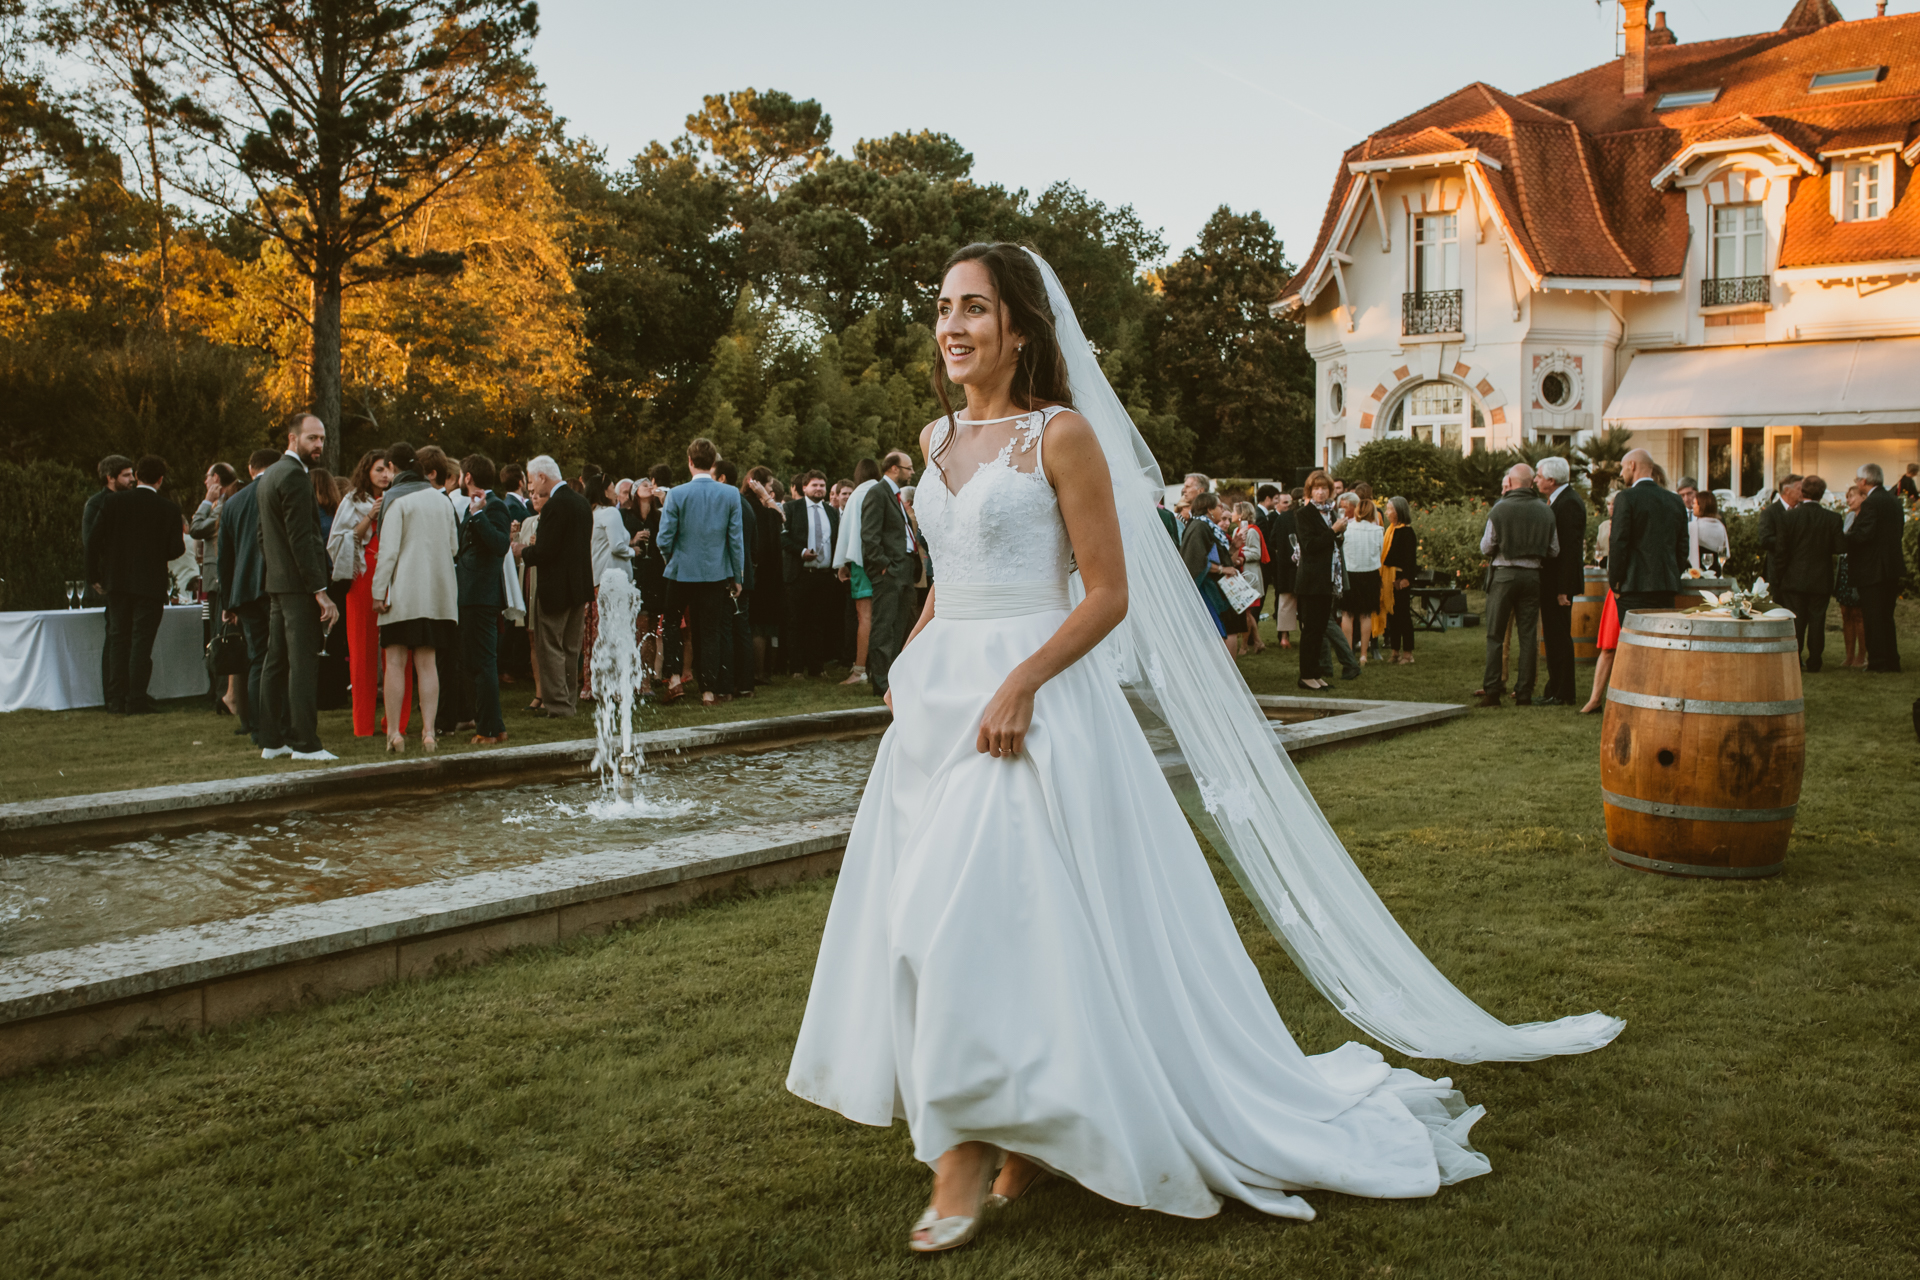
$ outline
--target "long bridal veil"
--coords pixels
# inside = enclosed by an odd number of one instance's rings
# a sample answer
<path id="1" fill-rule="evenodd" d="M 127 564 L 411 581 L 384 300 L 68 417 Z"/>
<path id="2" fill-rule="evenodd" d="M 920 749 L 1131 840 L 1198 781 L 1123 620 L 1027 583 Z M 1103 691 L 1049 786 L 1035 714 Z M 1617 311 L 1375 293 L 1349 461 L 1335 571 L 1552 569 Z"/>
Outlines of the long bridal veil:
<path id="1" fill-rule="evenodd" d="M 1187 813 L 1223 858 L 1269 928 L 1312 982 L 1350 1021 L 1380 1041 L 1411 1055 L 1468 1064 L 1485 1060 L 1527 1060 L 1599 1049 L 1617 1036 L 1624 1023 L 1600 1012 L 1509 1026 L 1490 1015 L 1449 982 L 1406 935 L 1347 853 L 1280 746 L 1262 710 L 1227 653 L 1153 505 L 1162 480 L 1157 464 L 1102 372 L 1056 273 L 1035 253 L 1045 282 L 1076 408 L 1096 431 L 1113 476 L 1126 558 L 1130 605 L 1127 617 L 1106 643 L 1125 683 L 1169 725 L 1191 772 L 1192 785 L 1180 788 Z"/>

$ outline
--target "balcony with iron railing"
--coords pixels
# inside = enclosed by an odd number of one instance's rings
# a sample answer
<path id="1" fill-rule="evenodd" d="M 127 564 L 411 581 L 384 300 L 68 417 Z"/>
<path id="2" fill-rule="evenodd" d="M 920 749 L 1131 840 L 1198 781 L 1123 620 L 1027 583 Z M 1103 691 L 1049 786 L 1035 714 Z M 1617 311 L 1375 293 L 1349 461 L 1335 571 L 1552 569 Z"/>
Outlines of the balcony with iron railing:
<path id="1" fill-rule="evenodd" d="M 1462 331 L 1463 290 L 1448 290 L 1408 292 L 1403 294 L 1403 335 L 1416 335 L 1458 333 Z"/>
<path id="2" fill-rule="evenodd" d="M 1706 278 L 1701 281 L 1701 307 L 1713 307 L 1751 305 L 1764 306 L 1771 302 L 1770 284 L 1768 275 Z"/>

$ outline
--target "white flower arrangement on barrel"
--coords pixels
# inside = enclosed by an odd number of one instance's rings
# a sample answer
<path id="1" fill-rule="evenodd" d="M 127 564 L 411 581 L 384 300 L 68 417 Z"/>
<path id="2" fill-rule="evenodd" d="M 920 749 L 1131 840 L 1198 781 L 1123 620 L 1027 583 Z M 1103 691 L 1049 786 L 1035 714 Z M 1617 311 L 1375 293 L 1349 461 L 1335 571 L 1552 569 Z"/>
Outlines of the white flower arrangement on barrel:
<path id="1" fill-rule="evenodd" d="M 1762 578 L 1755 580 L 1751 588 L 1743 591 L 1735 579 L 1730 589 L 1722 594 L 1703 589 L 1698 593 L 1705 603 L 1685 610 L 1688 614 L 1703 613 L 1725 614 L 1736 619 L 1748 619 L 1787 611 L 1779 608 L 1771 598 L 1769 584 Z"/>

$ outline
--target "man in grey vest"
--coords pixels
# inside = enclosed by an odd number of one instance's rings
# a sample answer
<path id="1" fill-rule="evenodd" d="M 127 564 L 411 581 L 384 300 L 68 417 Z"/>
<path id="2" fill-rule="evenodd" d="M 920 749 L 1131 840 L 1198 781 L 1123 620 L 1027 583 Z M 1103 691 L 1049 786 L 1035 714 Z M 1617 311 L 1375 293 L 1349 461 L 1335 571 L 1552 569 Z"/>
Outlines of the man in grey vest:
<path id="1" fill-rule="evenodd" d="M 286 454 L 254 482 L 269 608 L 268 647 L 261 678 L 261 704 L 256 713 L 255 732 L 265 760 L 288 756 L 297 760 L 323 762 L 338 758 L 321 746 L 317 723 L 318 665 L 325 627 L 337 620 L 339 611 L 328 594 L 329 568 L 310 471 L 324 451 L 326 427 L 312 414 L 296 413 L 288 421 Z"/>
<path id="2" fill-rule="evenodd" d="M 1517 675 L 1515 690 L 1515 705 L 1530 706 L 1537 672 L 1538 629 L 1543 565 L 1560 554 L 1555 517 L 1548 503 L 1535 489 L 1535 472 L 1523 462 L 1509 469 L 1503 482 L 1503 498 L 1492 508 L 1481 542 L 1481 552 L 1488 557 L 1490 571 L 1486 605 L 1486 661 L 1480 707 L 1500 707 L 1504 688 L 1502 652 L 1510 620 L 1517 621 Z"/>

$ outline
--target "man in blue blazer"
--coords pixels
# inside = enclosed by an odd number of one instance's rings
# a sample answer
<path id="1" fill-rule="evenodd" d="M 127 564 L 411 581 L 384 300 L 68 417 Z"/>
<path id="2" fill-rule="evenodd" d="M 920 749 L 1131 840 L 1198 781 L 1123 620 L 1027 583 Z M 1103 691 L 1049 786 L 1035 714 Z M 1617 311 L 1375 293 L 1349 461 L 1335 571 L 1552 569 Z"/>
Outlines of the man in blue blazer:
<path id="1" fill-rule="evenodd" d="M 701 684 L 704 706 L 730 700 L 733 694 L 731 631 L 727 616 L 744 584 L 745 545 L 742 506 L 738 491 L 717 481 L 713 474 L 719 453 L 712 441 L 697 437 L 688 447 L 688 464 L 693 480 L 668 491 L 656 544 L 666 563 L 668 602 L 664 662 L 670 678 L 664 702 L 682 697 L 680 640 L 676 621 L 680 607 L 686 607 L 694 633 L 695 669 Z"/>
<path id="2" fill-rule="evenodd" d="M 245 699 L 235 736 L 250 735 L 257 745 L 261 739 L 255 723 L 261 703 L 260 685 L 269 641 L 269 603 L 265 585 L 265 562 L 259 528 L 256 479 L 281 458 L 281 452 L 267 448 L 255 450 L 248 460 L 250 481 L 228 498 L 222 508 L 218 571 L 223 593 L 223 619 L 240 627 L 246 642 L 249 668 L 245 687 Z"/>

